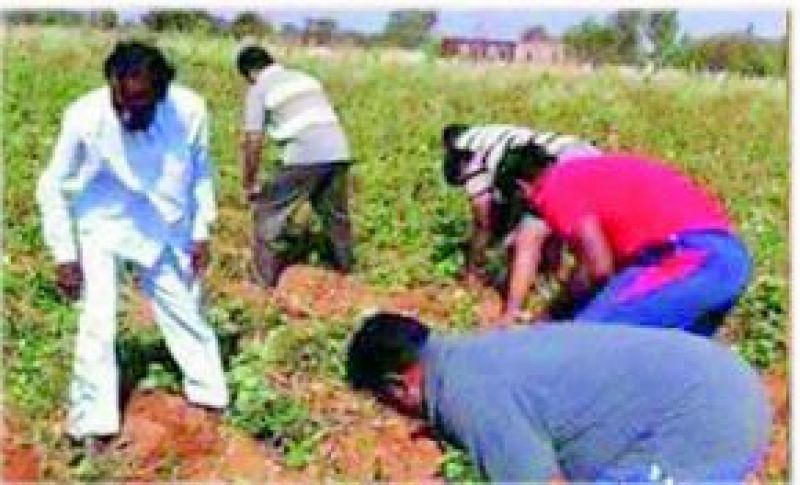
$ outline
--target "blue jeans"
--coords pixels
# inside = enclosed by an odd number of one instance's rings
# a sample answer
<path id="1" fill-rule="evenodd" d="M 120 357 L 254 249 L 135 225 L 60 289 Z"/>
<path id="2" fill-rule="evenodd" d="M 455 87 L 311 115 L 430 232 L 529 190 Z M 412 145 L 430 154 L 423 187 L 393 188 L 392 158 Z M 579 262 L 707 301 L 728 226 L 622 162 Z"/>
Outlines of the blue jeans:
<path id="1" fill-rule="evenodd" d="M 575 320 L 600 323 L 614 323 L 679 328 L 699 335 L 710 336 L 722 322 L 724 315 L 732 308 L 747 285 L 752 269 L 751 259 L 745 246 L 736 235 L 717 230 L 679 232 L 664 246 L 646 251 L 610 279 L 604 288 L 576 315 Z"/>

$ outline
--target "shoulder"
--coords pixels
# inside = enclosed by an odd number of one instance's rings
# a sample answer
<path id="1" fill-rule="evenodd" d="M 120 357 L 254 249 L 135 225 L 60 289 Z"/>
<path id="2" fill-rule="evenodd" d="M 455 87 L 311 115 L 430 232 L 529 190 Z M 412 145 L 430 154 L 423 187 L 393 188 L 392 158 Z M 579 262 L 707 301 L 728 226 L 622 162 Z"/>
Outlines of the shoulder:
<path id="1" fill-rule="evenodd" d="M 518 357 L 508 353 L 507 350 L 524 346 L 528 346 L 526 334 L 516 329 L 490 331 L 474 334 L 448 338 L 443 345 L 447 349 L 442 354 L 439 365 L 451 376 L 457 376 L 457 381 L 468 388 L 489 386 L 499 380 L 506 380 L 505 372 L 516 366 Z"/>
<path id="2" fill-rule="evenodd" d="M 84 125 L 89 124 L 93 121 L 98 120 L 104 109 L 110 106 L 110 91 L 107 86 L 94 89 L 81 96 L 66 107 L 64 111 L 65 122 L 77 122 Z"/>
<path id="3" fill-rule="evenodd" d="M 321 81 L 312 74 L 302 70 L 286 68 L 281 68 L 278 75 L 275 78 L 281 86 L 281 88 L 286 88 L 294 90 L 311 91 L 322 91 L 323 87 Z"/>
<path id="4" fill-rule="evenodd" d="M 93 138 L 113 113 L 110 91 L 109 87 L 105 86 L 88 92 L 76 99 L 64 109 L 61 125 L 63 133 L 70 133 L 81 138 Z"/>
<path id="5" fill-rule="evenodd" d="M 455 147 L 462 149 L 483 149 L 497 138 L 504 130 L 505 125 L 493 124 L 495 125 L 474 125 L 467 128 L 455 139 Z"/>
<path id="6" fill-rule="evenodd" d="M 316 80 L 316 77 L 312 74 L 304 70 L 293 68 L 281 67 L 282 72 L 288 77 L 312 79 Z"/>
<path id="7" fill-rule="evenodd" d="M 193 116 L 206 116 L 207 112 L 207 108 L 205 99 L 193 90 L 185 86 L 178 84 L 172 84 L 169 89 L 167 95 L 167 101 L 175 105 L 178 110 L 186 115 Z"/>
<path id="8" fill-rule="evenodd" d="M 551 184 L 565 183 L 573 181 L 586 179 L 594 185 L 599 181 L 593 177 L 603 177 L 609 167 L 604 167 L 601 161 L 594 158 L 573 158 L 560 161 L 549 166 L 542 173 L 541 180 L 543 184 Z"/>

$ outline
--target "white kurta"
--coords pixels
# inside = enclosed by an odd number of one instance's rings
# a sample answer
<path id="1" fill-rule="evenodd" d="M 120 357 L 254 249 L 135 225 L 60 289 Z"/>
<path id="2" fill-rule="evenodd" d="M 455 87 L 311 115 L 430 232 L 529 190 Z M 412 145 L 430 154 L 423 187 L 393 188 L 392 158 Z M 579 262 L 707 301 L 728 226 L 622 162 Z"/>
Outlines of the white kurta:
<path id="1" fill-rule="evenodd" d="M 85 276 L 73 378 L 70 389 L 69 433 L 74 436 L 117 433 L 119 427 L 117 366 L 114 351 L 118 287 L 118 269 L 120 261 L 132 261 L 143 267 L 143 289 L 154 307 L 156 318 L 170 349 L 184 375 L 184 390 L 191 401 L 215 407 L 226 406 L 228 399 L 216 336 L 200 314 L 200 283 L 191 272 L 189 251 L 193 242 L 206 240 L 216 213 L 208 148 L 208 119 L 204 101 L 187 88 L 172 85 L 165 100 L 159 103 L 152 125 L 144 132 L 126 132 L 119 122 L 112 107 L 109 88 L 100 88 L 80 98 L 67 109 L 52 159 L 39 181 L 37 196 L 42 215 L 44 239 L 58 262 L 80 261 Z"/>

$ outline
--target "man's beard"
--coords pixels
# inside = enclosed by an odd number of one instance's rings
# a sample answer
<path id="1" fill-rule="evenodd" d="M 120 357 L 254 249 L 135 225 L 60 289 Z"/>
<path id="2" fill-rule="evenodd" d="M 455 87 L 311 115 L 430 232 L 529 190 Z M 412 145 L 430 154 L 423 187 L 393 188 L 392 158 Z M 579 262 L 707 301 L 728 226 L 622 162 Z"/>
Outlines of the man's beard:
<path id="1" fill-rule="evenodd" d="M 155 105 L 151 108 L 136 110 L 127 110 L 123 108 L 118 110 L 118 115 L 123 126 L 130 131 L 142 131 L 147 129 L 150 125 L 154 117 L 155 109 Z"/>

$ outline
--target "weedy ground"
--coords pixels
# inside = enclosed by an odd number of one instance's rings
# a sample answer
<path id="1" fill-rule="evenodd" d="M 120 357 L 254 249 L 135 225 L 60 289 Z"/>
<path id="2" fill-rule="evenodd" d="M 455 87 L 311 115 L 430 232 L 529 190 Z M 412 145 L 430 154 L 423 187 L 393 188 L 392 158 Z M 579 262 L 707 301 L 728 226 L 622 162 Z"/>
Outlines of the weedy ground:
<path id="1" fill-rule="evenodd" d="M 249 214 L 239 192 L 238 142 L 243 84 L 231 64 L 234 40 L 183 35 L 153 37 L 178 67 L 178 80 L 205 96 L 213 117 L 211 149 L 217 165 L 220 215 L 214 238 L 214 258 L 207 284 L 209 318 L 220 334 L 233 403 L 221 420 L 188 408 L 180 395 L 179 374 L 133 285 L 126 286 L 118 343 L 126 406 L 123 434 L 107 454 L 96 460 L 77 460 L 63 437 L 64 406 L 76 324 L 76 309 L 60 300 L 53 288 L 54 266 L 43 245 L 34 195 L 36 178 L 49 159 L 66 105 L 102 82 L 101 63 L 113 43 L 113 35 L 75 29 L 9 29 L 2 41 L 2 151 L 4 164 L 3 341 L 3 477 L 47 480 L 224 479 L 312 479 L 475 480 L 479 478 L 463 453 L 432 441 L 422 429 L 350 390 L 343 383 L 343 350 L 358 313 L 373 306 L 416 311 L 450 332 L 469 331 L 478 319 L 497 315 L 499 299 L 491 290 L 462 287 L 455 276 L 463 260 L 457 244 L 469 231 L 469 214 L 461 193 L 446 187 L 440 175 L 440 129 L 452 121 L 520 123 L 580 135 L 609 148 L 657 154 L 705 184 L 725 201 L 757 264 L 750 287 L 726 323 L 723 338 L 762 372 L 777 408 L 773 447 L 760 478 L 775 480 L 787 479 L 788 397 L 786 392 L 789 274 L 789 131 L 788 90 L 784 80 L 709 79 L 701 76 L 672 76 L 668 79 L 633 79 L 611 68 L 590 73 L 390 58 L 375 50 L 317 57 L 300 48 L 275 47 L 279 58 L 322 79 L 342 119 L 358 163 L 353 168 L 352 207 L 358 265 L 347 279 L 311 266 L 319 264 L 318 241 L 298 231 L 310 256 L 286 273 L 277 290 L 268 295 L 250 284 Z M 265 172 L 279 154 L 272 148 L 265 156 Z"/>

